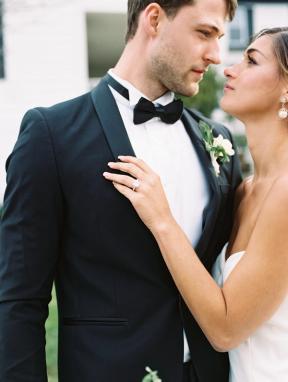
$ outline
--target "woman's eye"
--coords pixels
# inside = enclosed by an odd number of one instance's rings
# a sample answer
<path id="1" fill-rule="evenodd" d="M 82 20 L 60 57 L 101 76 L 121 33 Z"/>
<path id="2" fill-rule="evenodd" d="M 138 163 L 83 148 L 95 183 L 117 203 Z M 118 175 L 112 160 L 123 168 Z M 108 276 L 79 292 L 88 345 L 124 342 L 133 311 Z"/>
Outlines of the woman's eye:
<path id="1" fill-rule="evenodd" d="M 256 60 L 251 57 L 251 56 L 247 56 L 248 63 L 250 64 L 257 65 L 257 62 L 255 61 Z"/>

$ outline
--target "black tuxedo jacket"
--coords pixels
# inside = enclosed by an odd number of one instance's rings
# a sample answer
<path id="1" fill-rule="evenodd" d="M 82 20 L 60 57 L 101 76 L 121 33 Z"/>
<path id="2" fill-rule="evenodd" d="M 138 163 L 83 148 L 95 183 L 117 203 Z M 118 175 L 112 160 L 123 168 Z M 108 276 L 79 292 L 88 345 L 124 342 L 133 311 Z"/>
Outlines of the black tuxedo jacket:
<path id="1" fill-rule="evenodd" d="M 49 108 L 37 108 L 29 111 L 24 117 L 17 142 L 7 162 L 7 187 L 4 200 L 4 215 L 1 223 L 0 274 L 0 382 L 42 382 L 47 380 L 45 358 L 45 333 L 44 324 L 48 314 L 47 306 L 51 297 L 52 284 L 55 279 L 59 313 L 59 382 L 141 382 L 146 366 L 158 370 L 163 382 L 182 382 L 183 326 L 186 332 L 196 373 L 200 382 L 228 381 L 228 366 L 227 355 L 213 350 L 181 299 L 162 258 L 154 238 L 138 217 L 129 201 L 116 191 L 111 183 L 102 178 L 108 162 L 116 160 L 119 154 L 133 155 L 133 151 L 114 99 L 106 83 L 104 79 L 92 92 Z M 216 178 L 209 156 L 204 147 L 197 121 L 206 118 L 185 109 L 183 121 L 204 169 L 211 191 L 211 201 L 203 215 L 203 232 L 196 251 L 209 271 L 215 258 L 228 238 L 231 227 L 233 194 L 241 179 L 237 155 L 222 166 L 220 176 Z M 216 134 L 232 139 L 229 132 L 222 126 L 209 121 Z"/>

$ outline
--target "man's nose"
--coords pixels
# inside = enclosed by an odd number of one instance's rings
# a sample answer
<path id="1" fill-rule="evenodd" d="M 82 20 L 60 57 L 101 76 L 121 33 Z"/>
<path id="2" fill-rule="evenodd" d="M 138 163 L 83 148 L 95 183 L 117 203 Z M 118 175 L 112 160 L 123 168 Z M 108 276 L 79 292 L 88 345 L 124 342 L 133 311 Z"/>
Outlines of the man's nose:
<path id="1" fill-rule="evenodd" d="M 217 40 L 209 45 L 209 47 L 206 52 L 204 59 L 207 61 L 211 64 L 216 64 L 216 65 L 221 63 L 220 48 L 219 42 Z"/>

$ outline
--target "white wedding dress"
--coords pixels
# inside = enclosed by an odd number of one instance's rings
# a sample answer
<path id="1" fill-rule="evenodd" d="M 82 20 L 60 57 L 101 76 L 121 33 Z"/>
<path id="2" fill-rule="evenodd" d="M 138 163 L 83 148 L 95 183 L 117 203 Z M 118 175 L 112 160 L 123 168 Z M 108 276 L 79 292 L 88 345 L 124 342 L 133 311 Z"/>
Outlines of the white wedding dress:
<path id="1" fill-rule="evenodd" d="M 258 328 L 253 334 L 237 347 L 229 351 L 230 369 L 230 375 L 229 382 L 288 382 L 288 295 L 272 317 Z M 233 254 L 225 261 L 226 246 L 224 246 L 213 267 L 212 273 L 214 278 L 218 285 L 222 286 L 224 282 L 240 260 L 245 255 L 244 251 Z"/>

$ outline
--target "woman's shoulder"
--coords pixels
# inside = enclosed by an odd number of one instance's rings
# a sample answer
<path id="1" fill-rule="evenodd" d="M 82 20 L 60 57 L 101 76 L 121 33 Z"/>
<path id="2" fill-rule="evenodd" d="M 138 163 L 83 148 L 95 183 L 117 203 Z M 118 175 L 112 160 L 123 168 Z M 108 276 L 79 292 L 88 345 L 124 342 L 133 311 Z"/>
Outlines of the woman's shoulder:
<path id="1" fill-rule="evenodd" d="M 236 190 L 234 200 L 234 209 L 235 211 L 243 199 L 245 195 L 249 192 L 253 178 L 253 175 L 251 175 L 243 180 L 239 185 Z"/>
<path id="2" fill-rule="evenodd" d="M 280 176 L 276 178 L 272 185 L 267 197 L 267 202 L 278 204 L 284 203 L 288 203 L 288 174 L 286 174 Z"/>
<path id="3" fill-rule="evenodd" d="M 243 197 L 245 193 L 247 193 L 251 187 L 251 186 L 253 179 L 253 175 L 251 175 L 243 179 L 243 180 L 239 185 L 236 191 L 236 195 L 239 197 Z"/>
<path id="4" fill-rule="evenodd" d="M 276 178 L 272 183 L 269 190 L 266 195 L 265 199 L 263 202 L 259 217 L 261 221 L 272 221 L 277 225 L 283 225 L 287 226 L 288 224 L 288 174 L 286 175 L 282 175 Z M 286 229 L 285 234 L 286 236 Z"/>

